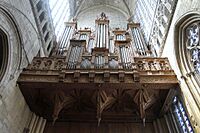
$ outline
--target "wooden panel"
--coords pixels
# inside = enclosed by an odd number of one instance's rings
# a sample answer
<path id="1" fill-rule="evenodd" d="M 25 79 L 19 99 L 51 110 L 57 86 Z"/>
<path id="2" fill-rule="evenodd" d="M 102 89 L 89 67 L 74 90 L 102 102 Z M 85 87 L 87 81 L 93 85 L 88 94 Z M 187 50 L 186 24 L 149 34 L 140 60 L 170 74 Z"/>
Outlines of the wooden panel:
<path id="1" fill-rule="evenodd" d="M 146 123 L 145 128 L 142 123 L 102 123 L 98 128 L 97 123 L 81 123 L 63 122 L 58 122 L 53 126 L 51 122 L 47 123 L 44 133 L 153 133 L 155 132 L 152 123 Z"/>

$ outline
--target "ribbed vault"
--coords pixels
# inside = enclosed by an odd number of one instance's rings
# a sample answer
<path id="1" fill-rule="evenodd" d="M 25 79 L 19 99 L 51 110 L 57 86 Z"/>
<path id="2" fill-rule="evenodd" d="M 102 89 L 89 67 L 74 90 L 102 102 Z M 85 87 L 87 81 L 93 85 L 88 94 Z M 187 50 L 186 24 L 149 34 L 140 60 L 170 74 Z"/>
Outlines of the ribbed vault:
<path id="1" fill-rule="evenodd" d="M 75 17 L 83 11 L 87 9 L 95 6 L 106 5 L 112 6 L 120 10 L 124 13 L 127 15 L 125 16 L 131 16 L 134 12 L 135 4 L 136 0 L 73 0 L 75 1 L 70 1 L 70 4 L 71 16 L 75 16 Z"/>

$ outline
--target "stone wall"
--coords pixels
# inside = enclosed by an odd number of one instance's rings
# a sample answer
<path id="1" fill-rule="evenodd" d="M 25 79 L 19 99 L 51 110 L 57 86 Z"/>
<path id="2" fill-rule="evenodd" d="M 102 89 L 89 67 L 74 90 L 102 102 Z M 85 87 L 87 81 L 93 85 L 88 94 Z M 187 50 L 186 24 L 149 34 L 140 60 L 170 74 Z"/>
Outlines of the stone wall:
<path id="1" fill-rule="evenodd" d="M 22 133 L 24 129 L 29 122 L 30 117 L 31 113 L 27 104 L 26 103 L 16 82 L 20 73 L 32 60 L 37 54 L 41 46 L 41 42 L 39 41 L 39 37 L 36 25 L 32 11 L 31 6 L 28 0 L 0 0 L 0 28 L 7 34 L 9 51 L 8 56 L 8 63 L 7 68 L 5 74 L 3 78 L 0 82 L 0 133 Z"/>
<path id="2" fill-rule="evenodd" d="M 181 68 L 177 64 L 181 62 L 177 58 L 175 49 L 178 44 L 175 44 L 175 42 L 178 38 L 175 33 L 176 33 L 176 27 L 175 27 L 180 20 L 181 19 L 185 16 L 190 13 L 195 13 L 200 14 L 200 1 L 198 0 L 179 0 L 177 4 L 177 8 L 176 8 L 175 12 L 170 28 L 167 38 L 162 56 L 167 57 L 168 57 L 171 65 L 177 75 L 178 79 L 180 80 L 181 90 L 183 94 L 184 98 L 191 121 L 195 128 L 196 132 L 200 132 L 200 128 L 199 130 L 200 124 L 200 120 L 199 116 L 200 112 L 199 106 L 196 102 L 200 100 L 199 97 L 194 97 L 194 96 L 191 91 L 193 90 L 191 89 L 199 90 L 199 86 L 195 88 L 195 83 L 191 83 L 189 78 L 191 78 L 186 75 L 187 74 L 181 73 Z"/>

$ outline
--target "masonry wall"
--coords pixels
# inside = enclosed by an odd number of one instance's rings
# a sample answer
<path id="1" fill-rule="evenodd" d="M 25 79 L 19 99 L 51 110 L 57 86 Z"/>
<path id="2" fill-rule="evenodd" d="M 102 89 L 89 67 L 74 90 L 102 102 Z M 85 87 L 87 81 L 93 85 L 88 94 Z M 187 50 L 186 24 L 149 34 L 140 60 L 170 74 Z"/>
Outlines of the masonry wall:
<path id="1" fill-rule="evenodd" d="M 178 64 L 180 61 L 181 60 L 177 60 L 177 58 L 175 54 L 176 50 L 175 47 L 179 44 L 176 44 L 174 43 L 176 39 L 178 39 L 176 35 L 175 34 L 175 27 L 181 18 L 187 14 L 194 12 L 200 14 L 200 1 L 198 0 L 179 0 L 177 4 L 177 8 L 176 8 L 175 12 L 171 25 L 167 38 L 162 56 L 167 57 L 168 57 L 171 65 L 177 75 L 178 80 L 179 78 L 181 89 L 181 91 L 184 97 L 184 98 L 191 121 L 193 126 L 196 131 L 196 132 L 200 132 L 200 117 L 199 119 L 200 110 L 198 106 L 197 101 L 200 100 L 199 97 L 194 97 L 194 96 L 191 92 L 192 89 L 196 89 L 199 90 L 199 87 L 195 87 L 193 83 L 185 82 L 190 81 L 190 77 L 186 76 L 186 74 L 181 73 L 181 68 L 179 68 Z M 189 83 L 190 89 L 187 85 L 188 83 Z M 183 78 L 184 76 L 185 78 L 185 79 Z"/>
<path id="2" fill-rule="evenodd" d="M 30 117 L 31 113 L 27 104 L 26 103 L 16 82 L 20 73 L 32 60 L 34 56 L 36 56 L 41 46 L 41 42 L 39 41 L 39 37 L 31 7 L 31 6 L 28 0 L 0 0 L 0 28 L 7 34 L 9 51 L 8 56 L 8 63 L 7 68 L 5 74 L 3 78 L 0 82 L 0 133 L 22 133 L 25 128 L 29 122 Z"/>

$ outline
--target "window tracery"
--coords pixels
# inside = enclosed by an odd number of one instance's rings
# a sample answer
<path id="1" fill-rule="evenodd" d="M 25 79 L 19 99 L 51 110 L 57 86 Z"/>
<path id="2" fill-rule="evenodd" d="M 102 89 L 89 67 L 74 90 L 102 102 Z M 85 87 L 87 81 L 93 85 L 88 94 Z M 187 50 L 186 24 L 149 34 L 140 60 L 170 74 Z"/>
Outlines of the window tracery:
<path id="1" fill-rule="evenodd" d="M 200 74 L 200 51 L 199 36 L 200 28 L 198 23 L 194 23 L 190 25 L 186 30 L 186 39 L 187 37 L 186 44 L 187 52 L 189 53 L 188 57 L 192 65 L 193 66 L 196 73 Z"/>
<path id="2" fill-rule="evenodd" d="M 180 129 L 183 133 L 194 133 L 193 129 L 190 122 L 186 112 L 182 103 L 178 98 L 179 97 L 174 97 L 173 102 L 172 109 L 173 107 L 173 114 L 175 117 L 177 122 Z"/>

